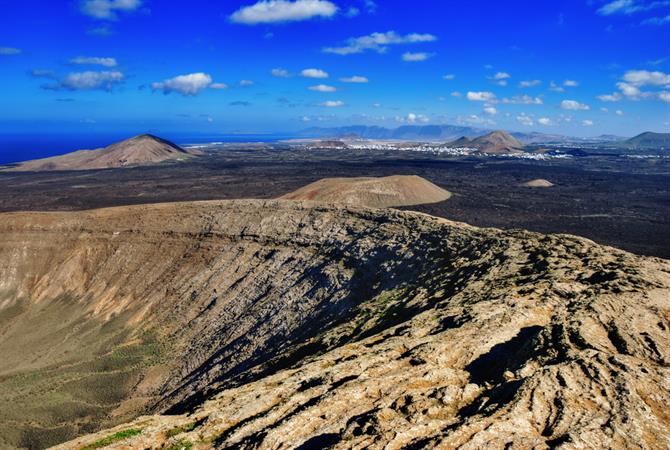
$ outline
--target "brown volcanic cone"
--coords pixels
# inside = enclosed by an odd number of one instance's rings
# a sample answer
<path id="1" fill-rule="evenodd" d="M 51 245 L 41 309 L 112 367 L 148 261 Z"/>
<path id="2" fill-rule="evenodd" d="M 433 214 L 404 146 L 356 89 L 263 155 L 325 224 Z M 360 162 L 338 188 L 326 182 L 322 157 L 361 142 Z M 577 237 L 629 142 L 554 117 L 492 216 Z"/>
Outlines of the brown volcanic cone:
<path id="1" fill-rule="evenodd" d="M 468 146 L 477 148 L 482 152 L 495 154 L 512 153 L 516 153 L 521 151 L 524 145 L 506 131 L 495 131 L 488 134 L 472 140 Z"/>
<path id="2" fill-rule="evenodd" d="M 100 169 L 153 164 L 168 160 L 188 157 L 192 154 L 173 143 L 152 135 L 143 134 L 98 150 L 82 150 L 59 156 L 23 162 L 10 170 L 23 171 L 79 170 Z"/>
<path id="3" fill-rule="evenodd" d="M 281 197 L 281 199 L 294 200 L 305 200 L 371 207 L 385 207 L 406 206 L 441 202 L 450 198 L 451 193 L 418 176 L 403 176 L 397 175 L 380 178 L 369 177 L 351 178 L 330 178 L 319 180 Z"/>

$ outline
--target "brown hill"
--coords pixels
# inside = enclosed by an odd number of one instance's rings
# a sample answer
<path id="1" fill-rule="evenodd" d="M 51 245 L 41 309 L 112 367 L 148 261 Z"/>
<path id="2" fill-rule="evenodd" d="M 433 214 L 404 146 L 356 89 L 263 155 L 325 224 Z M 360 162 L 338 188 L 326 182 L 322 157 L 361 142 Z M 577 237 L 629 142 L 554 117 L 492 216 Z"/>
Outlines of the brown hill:
<path id="1" fill-rule="evenodd" d="M 418 176 L 403 176 L 397 175 L 380 178 L 369 177 L 353 178 L 328 178 L 317 181 L 281 197 L 281 199 L 292 200 L 304 200 L 370 207 L 389 207 L 406 206 L 441 202 L 451 197 L 451 193 Z"/>
<path id="2" fill-rule="evenodd" d="M 576 237 L 477 228 L 416 213 L 386 209 L 347 208 L 295 201 L 223 201 L 148 205 L 69 213 L 11 213 L 0 215 L 0 400 L 11 407 L 0 408 L 0 447 L 40 448 L 104 426 L 132 421 L 115 429 L 79 438 L 59 448 L 100 448 L 110 443 L 125 448 L 386 448 L 548 448 L 560 446 L 599 448 L 665 448 L 670 440 L 668 368 L 670 357 L 670 261 L 635 256 Z"/>
<path id="3" fill-rule="evenodd" d="M 192 156 L 192 154 L 173 143 L 152 135 L 143 134 L 101 149 L 91 150 L 82 150 L 59 156 L 23 162 L 10 169 L 16 171 L 80 170 L 99 169 L 147 165 Z"/>
<path id="4" fill-rule="evenodd" d="M 485 153 L 497 154 L 512 153 L 516 153 L 521 152 L 524 145 L 511 135 L 505 131 L 499 130 L 477 138 L 470 141 L 467 145 L 469 147 L 476 148 Z M 461 139 L 459 142 L 458 146 L 462 146 Z"/>

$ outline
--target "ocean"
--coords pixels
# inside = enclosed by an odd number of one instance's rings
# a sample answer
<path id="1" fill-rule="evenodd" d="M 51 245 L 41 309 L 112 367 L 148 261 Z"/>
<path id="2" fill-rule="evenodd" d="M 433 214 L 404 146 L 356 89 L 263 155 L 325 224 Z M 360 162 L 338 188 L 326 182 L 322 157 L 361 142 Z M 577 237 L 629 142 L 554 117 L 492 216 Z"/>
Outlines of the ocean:
<path id="1" fill-rule="evenodd" d="M 0 164 L 4 164 L 59 155 L 82 149 L 94 149 L 103 147 L 128 138 L 128 134 L 0 134 Z M 292 137 L 288 135 L 268 134 L 221 134 L 213 135 L 191 134 L 161 134 L 160 137 L 171 141 L 179 145 L 194 144 L 203 144 L 213 142 L 273 142 L 283 139 L 288 139 Z"/>

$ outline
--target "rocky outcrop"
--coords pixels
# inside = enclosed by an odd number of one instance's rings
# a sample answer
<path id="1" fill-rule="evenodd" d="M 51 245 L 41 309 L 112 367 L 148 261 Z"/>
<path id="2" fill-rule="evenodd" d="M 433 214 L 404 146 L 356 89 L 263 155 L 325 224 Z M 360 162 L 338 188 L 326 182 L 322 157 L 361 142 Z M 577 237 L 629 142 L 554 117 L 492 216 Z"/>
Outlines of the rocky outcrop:
<path id="1" fill-rule="evenodd" d="M 129 448 L 353 448 L 429 448 L 434 446 L 473 448 L 540 448 L 566 446 L 667 448 L 670 444 L 670 418 L 664 408 L 670 399 L 670 262 L 639 257 L 579 238 L 477 228 L 411 212 L 331 207 L 285 201 L 235 201 L 152 205 L 73 213 L 19 213 L 2 215 L 0 253 L 0 353 L 7 356 L 0 364 L 0 393 L 5 404 L 18 404 L 27 423 L 0 414 L 1 434 L 11 437 L 8 427 L 22 427 L 17 443 L 36 446 L 127 420 L 124 425 L 75 439 L 59 448 L 107 444 Z M 62 422 L 42 416 L 47 399 L 53 412 L 77 402 L 101 406 L 95 413 L 78 410 Z M 104 379 L 125 387 L 119 392 L 98 393 Z M 10 352 L 19 345 L 32 353 Z M 39 317 L 40 329 L 30 328 Z"/>

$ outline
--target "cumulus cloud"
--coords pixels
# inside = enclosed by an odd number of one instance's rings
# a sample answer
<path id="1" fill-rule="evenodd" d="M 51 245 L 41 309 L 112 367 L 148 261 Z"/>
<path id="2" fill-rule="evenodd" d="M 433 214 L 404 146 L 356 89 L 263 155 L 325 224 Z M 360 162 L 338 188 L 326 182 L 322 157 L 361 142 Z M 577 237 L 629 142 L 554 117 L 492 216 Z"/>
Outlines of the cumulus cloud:
<path id="1" fill-rule="evenodd" d="M 667 103 L 670 103 L 670 91 L 663 91 L 659 93 L 659 99 Z"/>
<path id="2" fill-rule="evenodd" d="M 290 72 L 285 69 L 281 68 L 275 68 L 271 70 L 271 72 L 272 76 L 276 77 L 285 78 L 291 77 L 291 76 Z"/>
<path id="3" fill-rule="evenodd" d="M 392 30 L 384 33 L 376 32 L 369 35 L 351 38 L 346 41 L 346 45 L 339 47 L 327 47 L 323 49 L 324 52 L 342 55 L 346 55 L 362 53 L 369 50 L 381 53 L 385 53 L 391 45 L 411 44 L 425 42 L 431 42 L 437 40 L 436 36 L 429 34 L 423 34 L 413 33 L 405 35 L 401 35 Z"/>
<path id="4" fill-rule="evenodd" d="M 492 92 L 482 91 L 474 92 L 470 90 L 467 94 L 467 99 L 471 101 L 477 101 L 492 102 L 496 101 L 496 96 Z"/>
<path id="5" fill-rule="evenodd" d="M 113 20 L 117 18 L 117 12 L 131 12 L 139 8 L 142 4 L 142 0 L 83 0 L 81 3 L 81 11 L 87 15 L 99 19 Z"/>
<path id="6" fill-rule="evenodd" d="M 454 91 L 449 94 L 453 97 L 459 98 L 462 97 L 462 93 L 458 91 Z"/>
<path id="7" fill-rule="evenodd" d="M 411 52 L 407 52 L 402 55 L 402 60 L 408 62 L 419 62 L 424 61 L 433 56 L 433 55 L 428 53 L 422 52 L 413 53 Z"/>
<path id="8" fill-rule="evenodd" d="M 307 89 L 314 91 L 321 92 L 336 92 L 337 90 L 335 87 L 323 84 L 318 84 L 320 85 L 311 86 Z"/>
<path id="9" fill-rule="evenodd" d="M 255 84 L 254 81 L 245 79 L 240 81 L 239 84 L 242 87 L 249 87 L 254 85 Z"/>
<path id="10" fill-rule="evenodd" d="M 543 100 L 539 97 L 532 97 L 528 95 L 524 94 L 525 95 L 510 97 L 512 98 L 503 98 L 501 102 L 508 104 L 521 104 L 530 105 L 532 104 L 539 105 L 543 104 Z"/>
<path id="11" fill-rule="evenodd" d="M 228 87 L 228 85 L 224 83 L 213 83 L 209 85 L 209 88 L 212 89 L 218 90 L 227 89 Z"/>
<path id="12" fill-rule="evenodd" d="M 346 83 L 368 83 L 369 81 L 367 77 L 354 75 L 355 76 L 340 78 L 340 81 Z"/>
<path id="13" fill-rule="evenodd" d="M 645 86 L 657 86 L 670 85 L 670 75 L 659 71 L 631 70 L 625 73 L 623 77 L 624 81 L 638 87 Z"/>
<path id="14" fill-rule="evenodd" d="M 161 82 L 154 82 L 151 86 L 153 90 L 161 90 L 165 95 L 175 92 L 185 96 L 195 96 L 205 89 L 212 86 L 213 82 L 212 77 L 208 74 L 200 72 L 201 73 L 195 73 L 177 76 L 173 78 L 165 80 Z"/>
<path id="15" fill-rule="evenodd" d="M 540 80 L 524 80 L 519 83 L 519 87 L 522 88 L 529 88 L 538 86 L 542 83 L 541 82 Z"/>
<path id="16" fill-rule="evenodd" d="M 587 119 L 583 120 L 581 121 L 582 126 L 593 126 L 594 124 L 595 123 L 591 120 Z"/>
<path id="17" fill-rule="evenodd" d="M 511 77 L 508 73 L 504 72 L 497 72 L 492 78 L 495 80 L 500 80 L 507 79 Z"/>
<path id="18" fill-rule="evenodd" d="M 616 93 L 609 94 L 605 94 L 597 96 L 598 99 L 604 102 L 617 102 L 621 100 L 623 96 L 619 93 L 615 92 Z"/>
<path id="19" fill-rule="evenodd" d="M 22 50 L 17 48 L 9 47 L 0 47 L 0 55 L 7 56 L 13 55 L 17 55 L 22 53 Z"/>
<path id="20" fill-rule="evenodd" d="M 579 86 L 579 82 L 575 80 L 569 80 L 569 79 L 564 81 L 563 85 L 567 87 L 575 87 Z"/>
<path id="21" fill-rule="evenodd" d="M 491 119 L 482 117 L 475 114 L 470 115 L 465 117 L 461 116 L 457 117 L 457 121 L 459 124 L 480 125 L 494 125 L 497 123 Z"/>
<path id="22" fill-rule="evenodd" d="M 124 79 L 124 74 L 119 71 L 86 71 L 84 72 L 76 72 L 68 74 L 65 78 L 57 80 L 54 84 L 43 85 L 43 88 L 53 90 L 68 90 L 72 91 L 85 90 L 100 90 L 111 91 L 115 85 L 121 83 Z M 54 76 L 43 74 L 47 71 L 41 71 L 42 73 L 35 76 L 50 77 Z"/>
<path id="23" fill-rule="evenodd" d="M 560 105 L 562 109 L 569 110 L 589 110 L 590 106 L 579 102 L 574 100 L 563 100 Z"/>
<path id="24" fill-rule="evenodd" d="M 343 101 L 336 100 L 334 101 L 327 101 L 320 103 L 320 106 L 329 107 L 329 108 L 345 106 Z"/>
<path id="25" fill-rule="evenodd" d="M 308 68 L 310 69 L 305 69 L 300 72 L 303 77 L 321 79 L 328 78 L 329 74 L 326 72 L 320 69 L 312 68 Z"/>
<path id="26" fill-rule="evenodd" d="M 623 95 L 630 99 L 636 100 L 643 96 L 642 92 L 638 86 L 624 82 L 620 82 L 616 84 L 619 89 Z"/>
<path id="27" fill-rule="evenodd" d="M 616 109 L 615 114 L 619 116 L 623 116 L 624 114 L 625 113 L 621 110 L 617 110 Z M 669 95 L 668 102 L 670 102 L 670 97 Z"/>
<path id="28" fill-rule="evenodd" d="M 665 6 L 670 5 L 670 1 L 664 0 L 645 1 L 635 0 L 615 0 L 607 3 L 597 10 L 597 13 L 605 16 L 617 14 L 629 15 L 643 11 L 647 11 Z"/>
<path id="29" fill-rule="evenodd" d="M 537 121 L 540 125 L 549 126 L 553 125 L 553 123 L 551 119 L 546 117 L 542 117 L 537 120 Z"/>
<path id="30" fill-rule="evenodd" d="M 485 107 L 483 111 L 487 114 L 492 116 L 497 114 L 498 112 L 496 108 L 492 106 L 487 106 L 489 107 Z"/>
<path id="31" fill-rule="evenodd" d="M 421 114 L 409 113 L 406 118 L 406 122 L 411 123 L 415 123 L 419 122 L 421 123 L 425 123 L 429 122 L 429 118 L 426 116 Z"/>
<path id="32" fill-rule="evenodd" d="M 516 116 L 516 120 L 522 125 L 527 126 L 533 126 L 534 122 L 533 118 L 528 115 L 524 114 L 526 113 L 520 113 L 522 114 Z"/>
<path id="33" fill-rule="evenodd" d="M 561 93 L 565 92 L 565 89 L 553 81 L 551 81 L 549 87 L 550 90 L 554 92 L 558 92 Z"/>
<path id="34" fill-rule="evenodd" d="M 251 25 L 261 24 L 280 23 L 309 20 L 318 17 L 328 18 L 333 16 L 337 13 L 338 7 L 330 1 L 324 0 L 297 0 L 293 1 L 285 0 L 262 0 L 252 5 L 241 8 L 233 13 L 230 17 L 231 21 L 242 24 Z"/>
<path id="35" fill-rule="evenodd" d="M 455 75 L 453 74 L 446 74 L 441 77 L 445 80 L 453 80 L 455 79 Z"/>
<path id="36" fill-rule="evenodd" d="M 70 60 L 70 64 L 81 65 L 98 65 L 106 67 L 116 67 L 117 63 L 116 59 L 111 57 L 86 57 L 80 56 Z"/>

